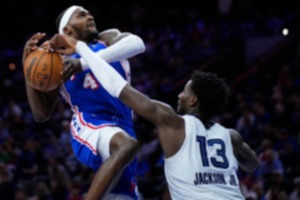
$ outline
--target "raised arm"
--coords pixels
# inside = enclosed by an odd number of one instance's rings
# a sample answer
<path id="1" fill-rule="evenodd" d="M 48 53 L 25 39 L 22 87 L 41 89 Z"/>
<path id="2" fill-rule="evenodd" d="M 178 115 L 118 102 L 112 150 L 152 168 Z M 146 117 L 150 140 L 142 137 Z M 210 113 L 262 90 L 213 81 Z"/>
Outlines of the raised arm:
<path id="1" fill-rule="evenodd" d="M 27 98 L 33 115 L 35 120 L 38 122 L 44 122 L 48 120 L 51 116 L 54 110 L 55 106 L 57 102 L 57 98 L 59 91 L 59 89 L 53 90 L 55 91 L 45 92 L 39 91 L 33 88 L 27 83 L 26 79 L 25 79 Z M 31 52 L 35 51 L 38 47 L 37 45 L 40 41 L 45 35 L 44 33 L 36 33 L 26 42 L 24 47 L 23 52 L 22 62 L 26 61 L 25 60 Z"/>
<path id="2" fill-rule="evenodd" d="M 256 154 L 247 143 L 244 142 L 241 136 L 236 130 L 230 129 L 231 140 L 233 145 L 232 145 L 234 149 L 234 153 L 238 161 L 239 165 L 244 171 L 248 172 L 252 172 L 256 170 L 259 164 L 259 162 Z"/>

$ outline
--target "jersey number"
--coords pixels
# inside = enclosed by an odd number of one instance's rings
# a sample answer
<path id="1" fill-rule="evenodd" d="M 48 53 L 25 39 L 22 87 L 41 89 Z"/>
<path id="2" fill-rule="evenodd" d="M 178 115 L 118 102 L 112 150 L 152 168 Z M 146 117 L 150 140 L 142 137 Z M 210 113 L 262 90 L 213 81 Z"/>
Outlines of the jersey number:
<path id="1" fill-rule="evenodd" d="M 206 140 L 206 138 L 202 136 L 197 136 L 197 141 L 199 144 L 202 162 L 204 167 L 209 167 L 209 160 L 206 149 L 206 145 L 211 146 L 218 146 L 218 148 L 216 150 L 217 157 L 211 157 L 210 160 L 211 164 L 215 167 L 217 168 L 221 168 L 225 169 L 228 168 L 229 164 L 228 160 L 225 153 L 225 144 L 223 140 L 219 139 L 212 139 Z M 218 160 L 216 159 L 219 158 Z"/>
<path id="2" fill-rule="evenodd" d="M 83 86 L 84 88 L 97 89 L 99 87 L 98 83 L 93 76 L 89 73 L 88 72 L 85 76 Z"/>

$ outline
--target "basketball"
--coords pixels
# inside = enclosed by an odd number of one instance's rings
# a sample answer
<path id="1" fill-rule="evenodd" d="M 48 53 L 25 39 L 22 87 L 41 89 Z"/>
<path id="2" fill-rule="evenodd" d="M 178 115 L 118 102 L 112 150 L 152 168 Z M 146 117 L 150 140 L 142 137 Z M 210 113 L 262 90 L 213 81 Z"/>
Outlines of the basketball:
<path id="1" fill-rule="evenodd" d="M 53 90 L 57 88 L 61 85 L 61 80 L 62 76 L 60 73 L 63 68 L 63 63 L 61 55 L 56 52 L 49 52 L 42 49 L 37 49 L 29 55 L 26 59 L 23 64 L 23 70 L 25 78 L 30 86 L 38 90 L 43 91 L 49 91 Z"/>

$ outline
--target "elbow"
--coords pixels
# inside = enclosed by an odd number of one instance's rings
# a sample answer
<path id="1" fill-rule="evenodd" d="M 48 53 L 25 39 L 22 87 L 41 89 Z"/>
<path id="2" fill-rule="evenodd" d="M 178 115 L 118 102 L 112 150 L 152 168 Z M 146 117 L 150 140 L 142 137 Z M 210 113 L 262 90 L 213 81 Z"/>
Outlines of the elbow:
<path id="1" fill-rule="evenodd" d="M 256 171 L 259 167 L 259 162 L 257 158 L 256 158 L 253 165 L 251 169 L 250 168 L 251 172 L 252 172 Z"/>
<path id="2" fill-rule="evenodd" d="M 146 47 L 142 39 L 140 38 L 139 37 L 140 42 L 139 40 L 140 44 L 140 51 L 141 53 L 145 52 L 146 48 Z"/>
<path id="3" fill-rule="evenodd" d="M 255 172 L 258 168 L 259 165 L 251 165 L 253 166 L 248 166 L 247 169 L 245 169 L 246 172 L 251 173 Z"/>
<path id="4" fill-rule="evenodd" d="M 137 37 L 137 40 L 140 40 L 138 41 L 140 44 L 140 51 L 141 53 L 145 52 L 146 48 L 144 41 L 139 37 Z"/>
<path id="5" fill-rule="evenodd" d="M 257 158 L 255 158 L 250 162 L 246 165 L 247 166 L 242 167 L 244 171 L 249 172 L 247 173 L 252 173 L 256 171 L 257 170 L 259 166 L 259 162 Z"/>
<path id="6" fill-rule="evenodd" d="M 38 123 L 44 123 L 48 121 L 49 119 L 50 118 L 36 117 L 35 115 L 34 120 Z"/>
<path id="7" fill-rule="evenodd" d="M 145 52 L 146 48 L 144 41 L 138 36 L 136 35 L 131 35 L 127 37 L 131 37 L 132 41 L 134 41 L 136 45 L 135 45 L 137 53 L 141 53 Z"/>
<path id="8" fill-rule="evenodd" d="M 237 157 L 239 165 L 241 168 L 243 170 L 248 173 L 251 173 L 255 171 L 259 166 L 259 161 L 255 153 L 253 151 L 251 154 L 247 154 L 242 156 L 239 156 Z"/>
<path id="9" fill-rule="evenodd" d="M 50 115 L 47 115 L 39 113 L 33 113 L 33 117 L 36 122 L 38 123 L 42 123 L 46 122 L 50 119 Z"/>
<path id="10" fill-rule="evenodd" d="M 250 172 L 254 172 L 257 168 L 258 169 L 260 163 L 259 162 L 258 158 L 254 152 L 253 153 L 252 163 L 251 161 L 252 164 L 250 166 Z"/>

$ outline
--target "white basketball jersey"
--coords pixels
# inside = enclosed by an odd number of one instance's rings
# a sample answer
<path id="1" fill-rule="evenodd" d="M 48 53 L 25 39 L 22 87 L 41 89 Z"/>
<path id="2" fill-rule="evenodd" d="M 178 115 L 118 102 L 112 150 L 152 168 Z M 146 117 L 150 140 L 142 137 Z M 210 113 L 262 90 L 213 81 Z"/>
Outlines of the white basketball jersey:
<path id="1" fill-rule="evenodd" d="M 238 169 L 238 164 L 234 155 L 229 130 L 217 123 L 208 129 L 205 128 L 203 124 L 198 118 L 188 115 L 183 116 L 185 123 L 185 129 L 186 137 L 181 147 L 177 153 L 171 157 L 165 159 L 165 174 L 168 184 L 171 196 L 173 200 L 238 200 L 245 199 L 241 192 L 239 185 L 239 181 L 236 174 L 236 170 Z"/>

